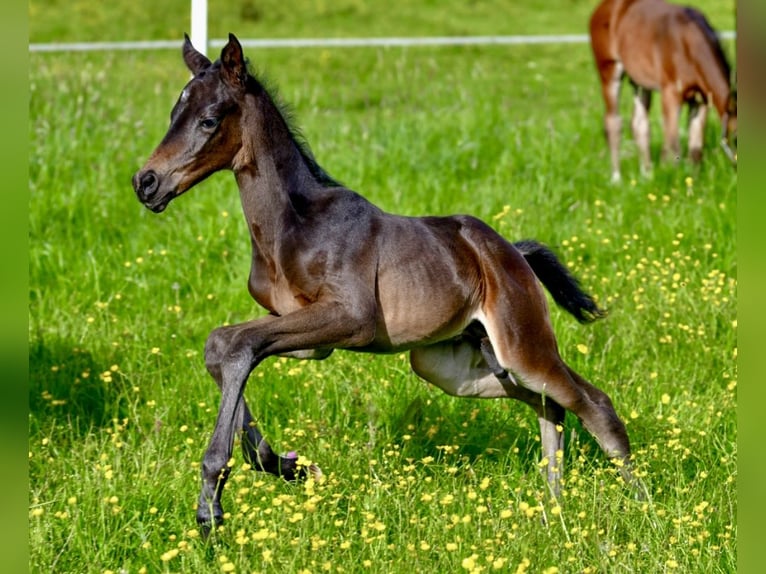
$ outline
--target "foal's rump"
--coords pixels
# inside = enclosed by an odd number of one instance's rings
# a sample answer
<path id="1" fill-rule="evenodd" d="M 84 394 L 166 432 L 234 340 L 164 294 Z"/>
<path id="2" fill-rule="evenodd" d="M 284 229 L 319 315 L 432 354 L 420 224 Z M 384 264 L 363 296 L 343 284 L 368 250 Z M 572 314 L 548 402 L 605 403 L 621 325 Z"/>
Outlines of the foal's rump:
<path id="1" fill-rule="evenodd" d="M 616 36 L 617 58 L 623 63 L 626 73 L 635 84 L 651 90 L 659 90 L 670 81 L 682 91 L 681 98 L 687 100 L 699 95 L 707 102 L 710 93 L 727 90 L 730 78 L 730 67 L 715 31 L 702 13 L 695 8 L 669 3 L 664 0 L 639 0 L 620 13 L 615 21 L 614 32 Z M 652 46 L 650 51 L 645 50 L 647 46 Z"/>

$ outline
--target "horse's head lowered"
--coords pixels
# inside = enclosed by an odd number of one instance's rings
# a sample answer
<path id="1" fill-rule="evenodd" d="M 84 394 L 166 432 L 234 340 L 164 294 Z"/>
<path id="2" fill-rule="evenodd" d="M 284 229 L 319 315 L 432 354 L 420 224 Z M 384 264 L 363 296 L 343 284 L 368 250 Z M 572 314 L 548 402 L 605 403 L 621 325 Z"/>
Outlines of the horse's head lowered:
<path id="1" fill-rule="evenodd" d="M 139 200 L 148 208 L 158 213 L 164 210 L 170 201 L 216 171 L 232 167 L 242 146 L 241 128 L 242 106 L 248 80 L 248 73 L 241 46 L 236 37 L 230 33 L 228 42 L 222 51 L 220 59 L 214 63 L 194 48 L 186 35 L 183 47 L 183 59 L 194 76 L 186 85 L 172 111 L 170 125 L 164 138 L 141 170 L 133 176 L 132 183 Z"/>

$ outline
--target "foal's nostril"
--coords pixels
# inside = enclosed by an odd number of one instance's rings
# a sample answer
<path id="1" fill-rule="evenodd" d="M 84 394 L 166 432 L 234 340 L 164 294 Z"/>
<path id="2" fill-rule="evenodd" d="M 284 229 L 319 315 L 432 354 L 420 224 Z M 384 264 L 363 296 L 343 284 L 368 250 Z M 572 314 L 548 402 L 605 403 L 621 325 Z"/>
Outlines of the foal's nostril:
<path id="1" fill-rule="evenodd" d="M 156 175 L 152 170 L 150 170 L 142 174 L 137 174 L 136 181 L 134 181 L 134 186 L 139 198 L 143 201 L 150 199 L 157 192 L 159 185 L 159 180 Z"/>

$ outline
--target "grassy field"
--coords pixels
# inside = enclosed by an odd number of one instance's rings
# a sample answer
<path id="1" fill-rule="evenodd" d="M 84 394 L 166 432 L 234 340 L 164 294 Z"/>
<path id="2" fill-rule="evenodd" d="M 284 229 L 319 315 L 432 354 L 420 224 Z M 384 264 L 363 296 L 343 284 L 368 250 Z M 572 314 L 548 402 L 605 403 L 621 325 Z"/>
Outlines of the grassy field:
<path id="1" fill-rule="evenodd" d="M 270 359 L 252 373 L 247 398 L 270 442 L 280 451 L 296 450 L 321 465 L 327 476 L 322 483 L 291 484 L 247 470 L 238 451 L 224 498 L 228 521 L 210 544 L 201 540 L 194 521 L 200 461 L 217 413 L 218 392 L 205 370 L 201 351 L 209 330 L 263 313 L 248 297 L 249 243 L 232 175 L 218 173 L 156 216 L 137 203 L 129 180 L 164 134 L 171 108 L 188 76 L 178 52 L 30 54 L 29 348 L 29 570 L 33 572 L 578 572 L 734 572 L 736 568 L 737 260 L 735 238 L 737 177 L 715 143 L 719 120 L 711 114 L 703 166 L 657 166 L 652 179 L 639 178 L 635 146 L 625 138 L 622 186 L 611 186 L 597 82 L 588 45 L 547 46 L 367 49 L 247 50 L 254 67 L 276 84 L 323 168 L 388 211 L 406 214 L 470 213 L 482 217 L 510 239 L 534 237 L 553 247 L 609 311 L 608 318 L 587 327 L 552 309 L 562 354 L 572 366 L 611 395 L 628 428 L 649 499 L 636 502 L 576 419 L 567 419 L 566 482 L 558 505 L 546 499 L 535 417 L 527 407 L 509 401 L 456 400 L 426 385 L 410 372 L 406 355 L 377 357 L 338 352 L 323 363 Z M 210 27 L 211 36 L 259 37 L 582 32 L 594 2 L 564 1 L 512 8 L 496 1 L 447 10 L 442 4 L 402 2 L 401 19 L 351 0 L 344 2 L 230 3 Z M 178 38 L 189 24 L 167 16 L 173 4 L 65 3 L 30 2 L 30 42 Z M 733 29 L 732 4 L 707 2 L 714 26 Z M 658 104 L 653 111 L 653 152 L 659 154 Z M 285 10 L 296 3 L 305 9 L 291 17 Z"/>

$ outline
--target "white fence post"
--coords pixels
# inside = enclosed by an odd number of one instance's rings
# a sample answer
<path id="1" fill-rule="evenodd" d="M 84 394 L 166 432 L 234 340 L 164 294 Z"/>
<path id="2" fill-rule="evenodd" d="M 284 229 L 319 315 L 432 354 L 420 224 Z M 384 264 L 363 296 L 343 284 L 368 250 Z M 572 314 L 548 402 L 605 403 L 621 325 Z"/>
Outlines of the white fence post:
<path id="1" fill-rule="evenodd" d="M 191 40 L 194 47 L 203 54 L 207 54 L 208 41 L 207 34 L 207 0 L 191 0 Z"/>

